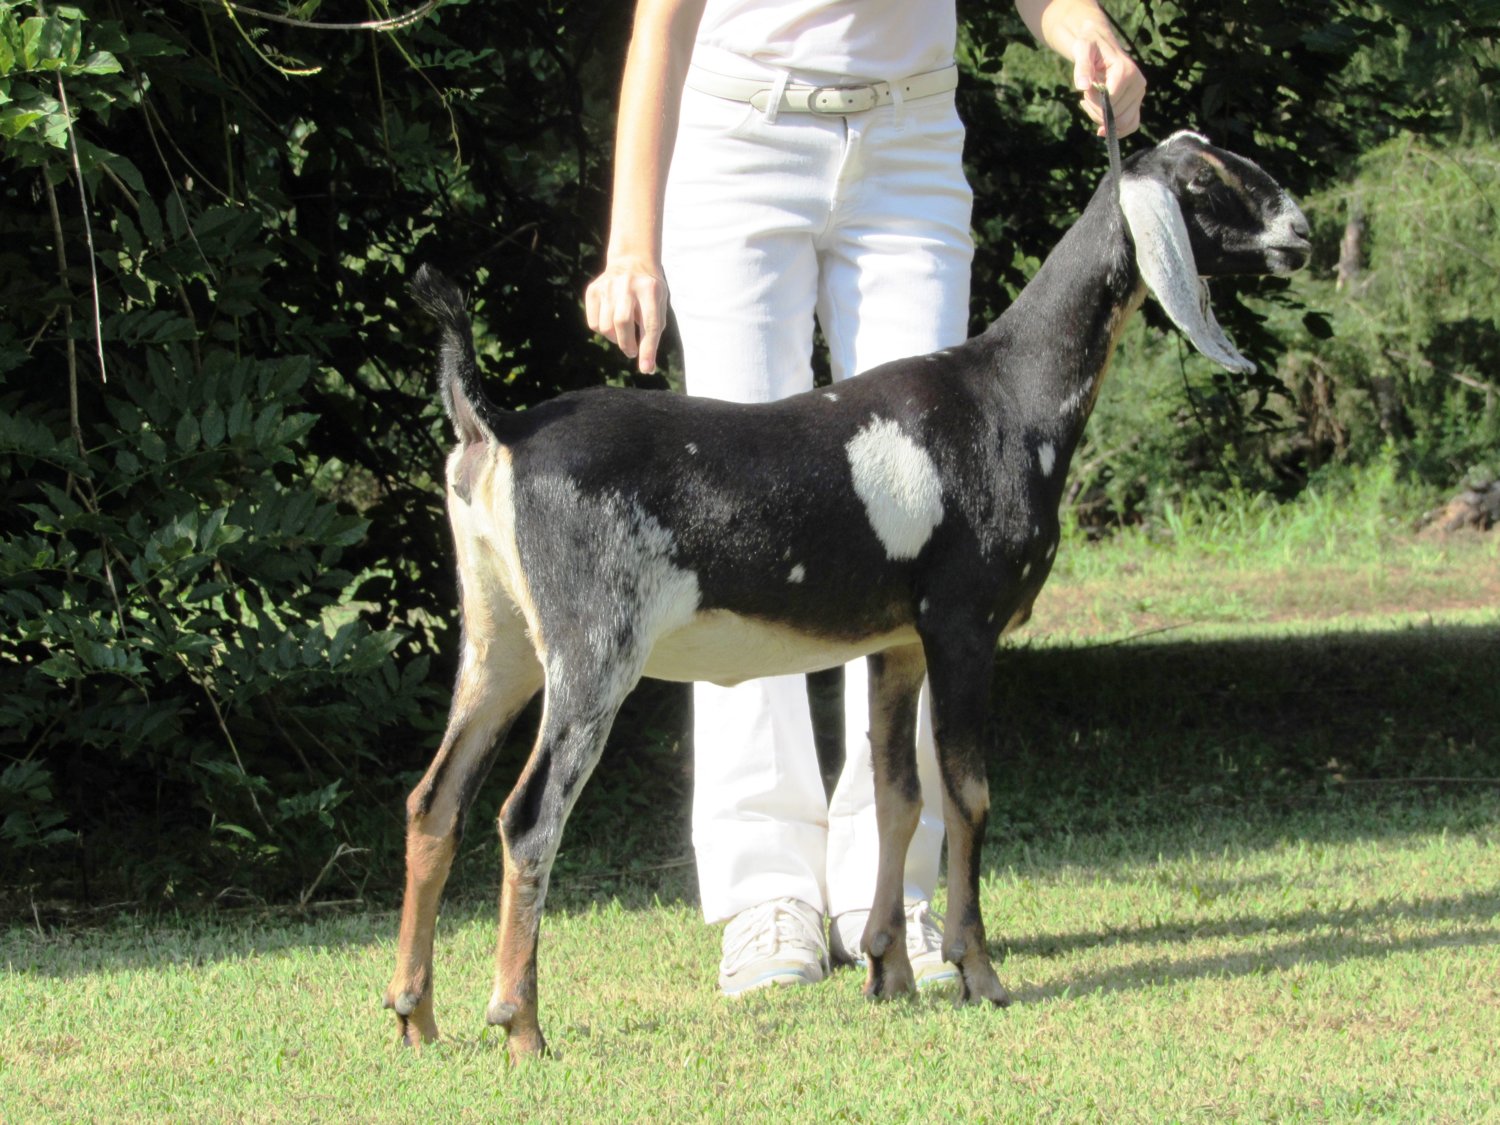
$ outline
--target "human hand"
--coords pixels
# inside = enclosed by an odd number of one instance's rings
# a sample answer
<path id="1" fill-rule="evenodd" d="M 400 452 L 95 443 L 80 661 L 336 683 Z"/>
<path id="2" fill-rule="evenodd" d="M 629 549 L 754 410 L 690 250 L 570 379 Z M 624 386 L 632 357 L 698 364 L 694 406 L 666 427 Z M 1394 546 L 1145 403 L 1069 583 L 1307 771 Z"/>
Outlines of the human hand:
<path id="1" fill-rule="evenodd" d="M 1072 52 L 1074 63 L 1074 86 L 1082 95 L 1082 106 L 1090 118 L 1097 124 L 1097 135 L 1105 136 L 1103 100 L 1095 85 L 1102 84 L 1109 94 L 1119 136 L 1124 137 L 1139 128 L 1141 108 L 1147 83 L 1136 65 L 1108 33 L 1081 34 L 1075 41 Z"/>
<path id="2" fill-rule="evenodd" d="M 627 357 L 635 358 L 642 375 L 655 372 L 661 336 L 664 332 L 669 299 L 666 280 L 658 263 L 636 258 L 617 259 L 612 256 L 603 272 L 590 283 L 585 292 L 586 317 L 590 328 L 619 346 Z"/>

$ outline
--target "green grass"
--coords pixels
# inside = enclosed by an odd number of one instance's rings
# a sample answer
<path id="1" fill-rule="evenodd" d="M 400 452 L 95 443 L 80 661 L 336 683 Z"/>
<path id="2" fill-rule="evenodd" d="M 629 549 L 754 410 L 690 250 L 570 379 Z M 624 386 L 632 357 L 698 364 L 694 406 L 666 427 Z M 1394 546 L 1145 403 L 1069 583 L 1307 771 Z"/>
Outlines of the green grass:
<path id="1" fill-rule="evenodd" d="M 1378 621 L 1381 626 L 1427 620 L 1481 619 L 1500 604 L 1500 535 L 1461 534 L 1438 537 L 1411 533 L 1422 499 L 1396 480 L 1394 466 L 1388 463 L 1329 476 L 1289 503 L 1279 504 L 1267 497 L 1232 494 L 1218 501 L 1192 500 L 1165 507 L 1163 516 L 1119 533 L 1102 546 L 1090 545 L 1075 527 L 1060 548 L 1053 575 L 1038 600 L 1026 637 L 1057 641 L 1115 639 L 1153 631 L 1188 630 L 1191 636 L 1213 626 Z"/>
<path id="2" fill-rule="evenodd" d="M 112 925 L 98 932 L 42 936 L 18 929 L 5 938 L 7 1010 L 15 1016 L 1 1052 L 0 1115 L 6 1120 L 407 1120 L 417 1118 L 924 1120 L 1374 1119 L 1480 1121 L 1497 1115 L 1492 1051 L 1500 1026 L 1495 942 L 1500 938 L 1500 800 L 1476 795 L 1369 804 L 1346 801 L 1279 816 L 1183 816 L 1159 829 L 1084 834 L 994 854 L 983 887 L 1015 1004 L 1008 1011 L 956 1010 L 937 995 L 877 1008 L 864 1001 L 852 971 L 813 988 L 730 1002 L 713 995 L 716 937 L 682 901 L 633 911 L 610 901 L 553 912 L 542 955 L 544 1017 L 559 1059 L 512 1069 L 497 1036 L 480 1029 L 493 929 L 490 911 L 467 907 L 446 914 L 437 958 L 447 1042 L 418 1056 L 398 1049 L 376 1000 L 389 969 L 392 917 L 372 914 L 298 925 L 261 920 Z"/>
<path id="3" fill-rule="evenodd" d="M 570 1120 L 1095 1121 L 1263 1120 L 1500 1121 L 1494 1047 L 1500 1036 L 1500 634 L 1494 540 L 1430 541 L 1362 532 L 1351 549 L 1310 534 L 1295 551 L 1274 535 L 1198 528 L 1188 540 L 1141 535 L 1102 550 L 1068 543 L 1029 634 L 1005 652 L 996 677 L 997 726 L 989 770 L 995 803 L 981 886 L 994 956 L 1017 1001 L 1008 1011 L 955 1010 L 941 994 L 879 1007 L 864 1002 L 852 971 L 817 986 L 730 1002 L 715 994 L 718 932 L 700 923 L 686 850 L 686 765 L 669 735 L 613 749 L 576 809 L 556 872 L 540 957 L 542 1020 L 558 1057 L 516 1069 L 482 1021 L 494 932 L 494 848 L 485 825 L 509 777 L 497 777 L 481 799 L 439 933 L 436 1004 L 445 1041 L 420 1055 L 400 1050 L 378 1001 L 391 970 L 396 916 L 386 909 L 309 919 L 268 910 L 60 926 L 45 912 L 0 934 L 7 1033 L 0 1041 L 0 1121 Z M 639 728 L 671 732 L 680 691 L 654 688 L 634 703 Z M 1362 575 L 1405 568 L 1396 596 L 1375 593 Z M 1442 580 L 1449 603 L 1410 612 Z"/>

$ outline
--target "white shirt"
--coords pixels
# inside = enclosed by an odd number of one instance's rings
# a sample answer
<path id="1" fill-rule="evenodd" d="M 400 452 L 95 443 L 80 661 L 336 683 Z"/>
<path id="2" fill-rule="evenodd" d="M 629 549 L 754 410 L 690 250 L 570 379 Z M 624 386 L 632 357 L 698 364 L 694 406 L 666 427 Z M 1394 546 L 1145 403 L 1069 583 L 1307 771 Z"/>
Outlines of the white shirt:
<path id="1" fill-rule="evenodd" d="M 794 81 L 892 80 L 947 67 L 953 62 L 957 26 L 955 0 L 708 0 L 699 27 L 693 62 L 709 70 L 741 77 L 773 76 L 779 71 L 789 71 Z"/>

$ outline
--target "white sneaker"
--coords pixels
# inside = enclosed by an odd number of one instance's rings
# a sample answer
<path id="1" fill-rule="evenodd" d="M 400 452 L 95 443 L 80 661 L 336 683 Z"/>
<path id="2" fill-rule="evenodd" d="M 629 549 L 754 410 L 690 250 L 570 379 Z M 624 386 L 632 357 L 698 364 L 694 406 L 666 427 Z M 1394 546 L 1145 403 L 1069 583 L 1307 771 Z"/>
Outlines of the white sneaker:
<path id="1" fill-rule="evenodd" d="M 941 951 L 943 918 L 932 913 L 928 900 L 907 900 L 905 905 L 907 950 L 918 989 L 955 980 L 959 974 L 957 968 L 943 959 Z M 866 961 L 860 942 L 869 917 L 869 910 L 854 910 L 838 915 L 830 924 L 830 947 L 834 963 L 865 967 Z"/>
<path id="2" fill-rule="evenodd" d="M 784 898 L 769 901 L 741 912 L 728 923 L 723 938 L 719 983 L 722 993 L 730 997 L 775 984 L 810 984 L 820 982 L 827 975 L 827 950 L 823 937 L 823 918 L 819 911 L 797 899 Z"/>

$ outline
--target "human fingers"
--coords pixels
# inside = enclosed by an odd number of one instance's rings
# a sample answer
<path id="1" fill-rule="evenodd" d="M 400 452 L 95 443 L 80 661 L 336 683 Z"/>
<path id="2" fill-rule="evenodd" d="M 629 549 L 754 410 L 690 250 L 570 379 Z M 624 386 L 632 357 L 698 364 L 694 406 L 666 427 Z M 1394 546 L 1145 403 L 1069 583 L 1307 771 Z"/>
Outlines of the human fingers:
<path id="1" fill-rule="evenodd" d="M 602 313 L 606 299 L 606 276 L 602 275 L 593 280 L 585 289 L 585 304 L 586 322 L 592 331 L 603 334 L 606 329 L 606 323 Z"/>
<path id="2" fill-rule="evenodd" d="M 1106 73 L 1103 56 L 1098 41 L 1091 39 L 1080 39 L 1075 46 L 1073 82 L 1074 87 L 1081 95 L 1081 105 L 1086 114 L 1098 124 L 1102 125 L 1104 118 L 1101 98 L 1096 88 L 1097 84 L 1104 79 Z"/>
<path id="3" fill-rule="evenodd" d="M 1142 107 L 1147 87 L 1145 77 L 1131 58 L 1119 49 L 1106 47 L 1102 50 L 1105 66 L 1104 84 L 1109 93 L 1119 135 L 1124 136 L 1136 130 L 1140 124 Z"/>
<path id="4" fill-rule="evenodd" d="M 1108 91 L 1118 134 L 1127 135 L 1139 128 L 1142 103 L 1147 83 L 1134 61 L 1110 39 L 1085 39 L 1079 41 L 1074 54 L 1074 84 L 1081 93 L 1082 108 L 1095 124 L 1097 133 L 1102 136 L 1106 133 L 1101 86 Z"/>
<path id="5" fill-rule="evenodd" d="M 637 278 L 634 287 L 634 301 L 639 313 L 638 369 L 644 374 L 653 373 L 656 369 L 660 342 L 666 326 L 666 314 L 669 301 L 667 287 L 664 280 L 658 276 Z"/>

